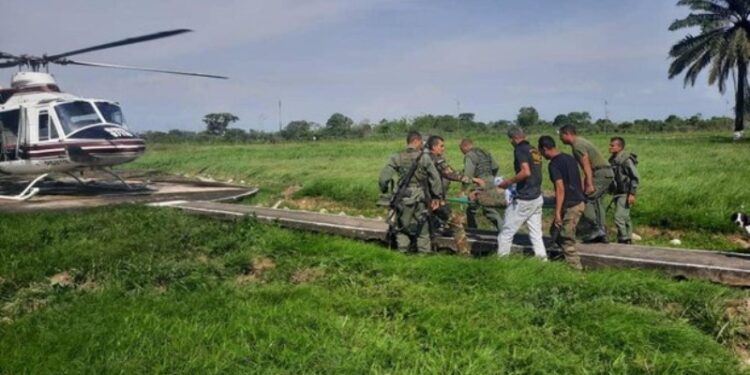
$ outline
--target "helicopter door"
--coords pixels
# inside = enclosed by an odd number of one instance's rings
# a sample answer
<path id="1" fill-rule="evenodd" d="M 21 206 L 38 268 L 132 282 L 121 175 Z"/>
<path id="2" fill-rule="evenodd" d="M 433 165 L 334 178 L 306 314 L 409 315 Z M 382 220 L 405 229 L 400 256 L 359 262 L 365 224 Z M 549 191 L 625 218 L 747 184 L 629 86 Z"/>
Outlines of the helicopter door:
<path id="1" fill-rule="evenodd" d="M 0 112 L 0 161 L 8 161 L 17 159 L 17 149 L 19 136 L 20 108 L 8 111 Z"/>
<path id="2" fill-rule="evenodd" d="M 47 110 L 43 110 L 39 112 L 38 119 L 38 131 L 37 133 L 39 142 L 43 142 L 57 140 L 59 136 L 55 125 Z"/>

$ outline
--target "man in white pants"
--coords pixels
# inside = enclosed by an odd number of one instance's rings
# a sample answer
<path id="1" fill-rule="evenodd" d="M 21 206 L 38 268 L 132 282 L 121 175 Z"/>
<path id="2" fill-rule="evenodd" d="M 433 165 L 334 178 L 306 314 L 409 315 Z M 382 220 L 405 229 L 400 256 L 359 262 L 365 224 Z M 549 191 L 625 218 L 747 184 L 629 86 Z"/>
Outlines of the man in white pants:
<path id="1" fill-rule="evenodd" d="M 542 155 L 528 143 L 524 131 L 519 127 L 511 127 L 507 133 L 511 143 L 514 147 L 514 168 L 516 175 L 501 182 L 498 187 L 505 189 L 516 183 L 516 196 L 512 203 L 505 209 L 504 224 L 498 236 L 498 256 L 507 256 L 510 252 L 513 238 L 520 226 L 526 223 L 528 228 L 535 256 L 546 260 L 547 256 L 542 237 L 542 209 L 543 201 L 541 188 L 542 178 L 541 173 Z"/>

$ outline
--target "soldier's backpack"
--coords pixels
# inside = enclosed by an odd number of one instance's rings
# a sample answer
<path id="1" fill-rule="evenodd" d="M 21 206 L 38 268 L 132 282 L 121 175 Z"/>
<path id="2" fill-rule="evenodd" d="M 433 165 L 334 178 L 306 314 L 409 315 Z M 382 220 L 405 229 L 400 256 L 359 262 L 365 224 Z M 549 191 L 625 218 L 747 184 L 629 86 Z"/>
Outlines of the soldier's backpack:
<path id="1" fill-rule="evenodd" d="M 630 179 L 633 177 L 628 173 L 628 169 L 624 167 L 628 160 L 632 162 L 635 167 L 638 163 L 638 159 L 636 154 L 631 152 L 628 156 L 622 163 L 618 164 L 613 163 L 611 166 L 614 173 L 614 178 L 610 186 L 610 192 L 614 194 L 619 193 L 629 193 L 628 189 L 629 187 Z"/>

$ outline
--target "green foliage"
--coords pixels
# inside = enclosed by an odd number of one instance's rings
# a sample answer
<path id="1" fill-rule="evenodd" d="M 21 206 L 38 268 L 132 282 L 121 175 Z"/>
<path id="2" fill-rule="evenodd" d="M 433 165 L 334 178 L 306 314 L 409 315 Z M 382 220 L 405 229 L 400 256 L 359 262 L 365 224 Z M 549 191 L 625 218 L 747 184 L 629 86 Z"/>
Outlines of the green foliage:
<path id="1" fill-rule="evenodd" d="M 354 123 L 352 119 L 340 113 L 335 113 L 327 120 L 325 128 L 323 130 L 323 134 L 330 137 L 344 137 L 348 135 L 351 131 Z"/>
<path id="2" fill-rule="evenodd" d="M 307 121 L 301 120 L 293 121 L 288 124 L 280 134 L 284 139 L 298 139 L 300 140 L 311 139 L 313 135 L 313 128 L 316 124 Z"/>
<path id="3" fill-rule="evenodd" d="M 528 128 L 536 125 L 539 121 L 539 115 L 537 111 L 534 107 L 529 106 L 529 107 L 521 107 L 517 116 L 516 121 L 517 125 L 524 128 Z"/>
<path id="4" fill-rule="evenodd" d="M 338 238 L 284 230 L 247 219 L 231 222 L 189 216 L 166 208 L 121 207 L 66 213 L 0 215 L 0 278 L 0 373 L 146 373 L 151 374 L 204 373 L 625 373 L 748 374 L 728 348 L 743 338 L 724 314 L 727 301 L 748 298 L 748 292 L 696 281 L 676 282 L 651 272 L 619 271 L 574 272 L 561 263 L 543 263 L 530 259 L 464 259 L 451 256 L 407 257 L 376 246 Z M 63 270 L 73 275 L 73 286 L 50 288 L 48 278 Z"/>
<path id="5" fill-rule="evenodd" d="M 230 113 L 210 113 L 205 115 L 202 121 L 207 125 L 206 133 L 213 135 L 224 135 L 229 125 L 239 120 L 238 117 Z"/>
<path id="6" fill-rule="evenodd" d="M 747 109 L 745 96 L 748 91 L 747 70 L 750 59 L 750 11 L 750 0 L 740 0 L 710 2 L 701 0 L 682 0 L 677 5 L 688 7 L 692 11 L 686 18 L 675 20 L 668 29 L 672 31 L 681 29 L 699 27 L 701 32 L 697 35 L 687 35 L 670 49 L 669 54 L 673 60 L 669 68 L 669 79 L 684 73 L 684 85 L 694 85 L 699 74 L 710 65 L 708 80 L 709 84 L 717 84 L 721 94 L 725 92 L 727 79 L 736 73 L 735 131 L 742 131 L 744 127 L 744 119 Z"/>

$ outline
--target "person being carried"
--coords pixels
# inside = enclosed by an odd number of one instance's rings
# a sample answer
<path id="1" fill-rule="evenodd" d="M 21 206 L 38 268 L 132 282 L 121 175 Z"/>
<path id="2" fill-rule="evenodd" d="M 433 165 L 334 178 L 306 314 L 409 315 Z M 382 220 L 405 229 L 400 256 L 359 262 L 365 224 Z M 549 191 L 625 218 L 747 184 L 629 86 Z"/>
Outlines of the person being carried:
<path id="1" fill-rule="evenodd" d="M 588 230 L 583 235 L 584 242 L 608 242 L 605 223 L 606 206 L 604 204 L 604 194 L 608 191 L 614 175 L 609 164 L 590 141 L 578 135 L 576 129 L 573 125 L 564 125 L 559 130 L 559 138 L 565 144 L 570 145 L 574 156 L 578 162 L 584 174 L 584 192 L 586 196 L 586 205 L 582 222 L 586 224 Z"/>
<path id="2" fill-rule="evenodd" d="M 555 193 L 554 217 L 552 230 L 559 232 L 558 236 L 553 235 L 552 237 L 562 249 L 565 259 L 570 266 L 581 271 L 582 266 L 575 248 L 576 241 L 575 237 L 576 228 L 585 208 L 582 182 L 576 160 L 571 156 L 559 151 L 553 138 L 549 136 L 541 136 L 538 141 L 538 149 L 545 158 L 549 160 L 548 167 L 549 176 L 554 185 Z"/>
<path id="3" fill-rule="evenodd" d="M 454 239 L 457 252 L 462 255 L 467 256 L 471 255 L 470 249 L 463 224 L 464 220 L 463 215 L 453 212 L 446 202 L 450 181 L 457 181 L 466 184 L 473 182 L 470 178 L 454 170 L 449 164 L 445 157 L 445 143 L 443 138 L 437 135 L 428 137 L 427 144 L 430 153 L 430 157 L 442 179 L 442 189 L 440 197 L 440 205 L 434 212 L 433 217 L 444 223 L 446 223 Z"/>
<path id="4" fill-rule="evenodd" d="M 480 148 L 474 146 L 473 141 L 468 138 L 464 138 L 460 144 L 460 149 L 464 156 L 464 175 L 472 179 L 481 179 L 484 183 L 479 186 L 493 186 L 493 177 L 498 175 L 499 167 L 492 155 L 488 152 Z M 480 208 L 483 212 L 484 216 L 493 224 L 498 232 L 502 228 L 503 220 L 501 215 L 497 208 L 481 205 L 474 202 L 468 205 L 466 210 L 467 224 L 467 228 L 477 228 L 476 215 Z M 465 181 L 463 189 L 472 188 Z"/>
<path id="5" fill-rule="evenodd" d="M 510 254 L 513 238 L 520 226 L 526 223 L 535 256 L 545 260 L 548 258 L 542 237 L 542 210 L 543 200 L 541 186 L 542 181 L 541 166 L 542 157 L 538 151 L 530 145 L 522 128 L 518 127 L 513 127 L 508 130 L 508 136 L 514 148 L 514 168 L 516 175 L 502 181 L 497 187 L 506 189 L 513 184 L 517 185 L 515 198 L 505 210 L 503 227 L 498 236 L 498 256 L 505 256 Z"/>
<path id="6" fill-rule="evenodd" d="M 614 220 L 618 233 L 618 243 L 625 244 L 631 244 L 633 227 L 630 215 L 630 209 L 636 202 L 636 193 L 639 186 L 640 178 L 636 166 L 638 162 L 636 154 L 625 150 L 625 140 L 621 137 L 614 137 L 610 139 L 609 150 L 611 154 L 609 161 L 614 173 L 614 178 L 611 188 L 615 209 Z"/>
<path id="7" fill-rule="evenodd" d="M 391 156 L 379 174 L 379 186 L 382 193 L 387 193 L 394 177 L 398 176 L 398 188 L 395 192 L 391 204 L 392 215 L 389 219 L 389 224 L 395 235 L 398 249 L 402 252 L 409 252 L 414 245 L 419 253 L 428 253 L 432 250 L 429 225 L 428 221 L 431 212 L 439 207 L 439 197 L 442 191 L 440 176 L 429 156 L 424 157 L 422 136 L 418 132 L 410 131 L 407 135 L 407 149 Z"/>

